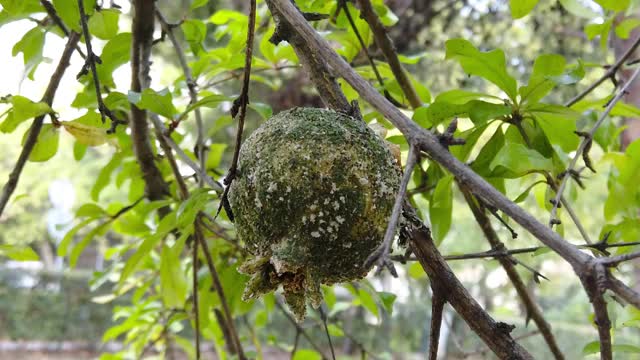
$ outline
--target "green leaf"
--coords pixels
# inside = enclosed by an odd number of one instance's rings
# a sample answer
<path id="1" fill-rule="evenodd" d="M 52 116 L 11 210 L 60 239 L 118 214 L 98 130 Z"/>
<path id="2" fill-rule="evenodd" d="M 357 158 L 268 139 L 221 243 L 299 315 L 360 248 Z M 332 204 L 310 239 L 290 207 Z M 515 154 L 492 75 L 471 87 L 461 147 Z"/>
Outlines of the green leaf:
<path id="1" fill-rule="evenodd" d="M 594 1 L 603 7 L 603 8 L 607 10 L 618 11 L 622 11 L 627 10 L 630 4 L 630 0 L 596 0 Z"/>
<path id="2" fill-rule="evenodd" d="M 71 268 L 75 267 L 80 256 L 82 252 L 96 236 L 101 235 L 108 229 L 110 222 L 106 222 L 97 226 L 86 234 L 73 248 L 69 256 L 69 264 Z"/>
<path id="3" fill-rule="evenodd" d="M 158 243 L 167 233 L 161 232 L 157 232 L 154 234 L 146 237 L 142 242 L 136 249 L 136 250 L 126 262 L 124 267 L 120 275 L 119 283 L 120 287 L 124 282 L 135 270 L 142 259 L 149 254 Z"/>
<path id="4" fill-rule="evenodd" d="M 456 59 L 461 65 L 466 73 L 482 77 L 493 83 L 505 92 L 510 99 L 515 103 L 517 94 L 516 80 L 507 73 L 505 56 L 503 50 L 497 49 L 487 52 L 481 52 L 468 41 L 463 39 L 453 39 L 446 42 L 446 59 Z"/>
<path id="5" fill-rule="evenodd" d="M 76 141 L 73 146 L 73 150 L 74 160 L 79 161 L 83 159 L 85 154 L 87 150 L 87 146 L 80 143 Z"/>
<path id="6" fill-rule="evenodd" d="M 36 143 L 29 156 L 29 161 L 36 162 L 43 162 L 48 160 L 55 155 L 58 149 L 59 139 L 59 130 L 51 124 L 43 124 L 40 132 L 38 135 Z M 25 133 L 22 140 L 22 144 L 23 146 L 31 129 L 30 127 Z"/>
<path id="7" fill-rule="evenodd" d="M 171 249 L 165 244 L 162 248 L 160 260 L 160 273 L 161 295 L 164 303 L 167 308 L 178 308 L 184 305 L 187 296 L 188 284 L 181 266 L 180 256 L 186 237 L 181 237 L 181 242 L 176 242 Z"/>
<path id="8" fill-rule="evenodd" d="M 78 3 L 76 0 L 54 0 L 52 1 L 57 13 L 64 23 L 72 30 L 76 32 L 81 33 L 80 17 Z M 83 2 L 85 13 L 88 15 L 92 14 L 95 7 L 96 0 L 84 0 Z"/>
<path id="9" fill-rule="evenodd" d="M 4 133 L 11 133 L 16 129 L 18 125 L 27 120 L 53 112 L 50 106 L 43 102 L 34 102 L 24 96 L 14 95 L 2 100 L 6 102 L 12 105 L 12 107 L 9 111 L 4 121 L 0 125 L 0 130 Z"/>
<path id="10" fill-rule="evenodd" d="M 133 91 L 128 91 L 128 98 L 131 103 L 135 104 L 138 108 L 151 111 L 167 118 L 172 119 L 178 112 L 172 102 L 172 95 L 167 89 L 157 92 L 147 87 L 141 94 Z"/>
<path id="11" fill-rule="evenodd" d="M 397 295 L 387 292 L 378 292 L 381 301 L 384 308 L 388 314 L 392 314 L 393 310 L 393 305 L 396 299 L 397 299 Z"/>
<path id="12" fill-rule="evenodd" d="M 536 186 L 541 184 L 545 184 L 545 182 L 543 181 L 537 181 L 526 188 L 514 201 L 514 203 L 520 203 L 526 200 L 528 197 L 532 189 Z"/>
<path id="13" fill-rule="evenodd" d="M 546 158 L 536 151 L 518 143 L 506 143 L 500 150 L 491 163 L 489 167 L 492 171 L 492 177 L 500 176 L 506 178 L 517 178 L 533 172 L 542 170 L 553 171 L 553 164 L 551 159 Z"/>
<path id="14" fill-rule="evenodd" d="M 103 86 L 111 88 L 117 88 L 113 79 L 112 74 L 116 69 L 130 60 L 131 48 L 131 33 L 119 33 L 107 42 L 104 47 L 100 56 L 102 63 L 97 65 L 98 76 Z"/>
<path id="15" fill-rule="evenodd" d="M 227 146 L 227 144 L 222 143 L 218 144 L 211 144 L 209 147 L 209 153 L 207 159 L 206 168 L 207 170 L 211 169 L 215 169 L 219 166 Z"/>
<path id="16" fill-rule="evenodd" d="M 426 277 L 426 274 L 420 263 L 416 261 L 410 264 L 407 271 L 410 277 L 416 279 L 421 279 Z"/>
<path id="17" fill-rule="evenodd" d="M 251 102 L 248 106 L 259 114 L 265 120 L 271 117 L 273 112 L 271 106 L 265 103 Z"/>
<path id="18" fill-rule="evenodd" d="M 435 99 L 434 102 L 439 102 L 455 104 L 463 104 L 467 103 L 472 100 L 494 99 L 500 101 L 502 100 L 498 97 L 478 92 L 473 92 L 465 90 L 457 89 L 441 92 Z"/>
<path id="19" fill-rule="evenodd" d="M 615 353 L 636 353 L 636 354 L 640 353 L 640 347 L 635 345 L 621 344 L 612 344 L 612 351 Z M 587 344 L 583 347 L 582 354 L 587 355 L 595 354 L 600 352 L 600 341 L 594 341 Z"/>
<path id="20" fill-rule="evenodd" d="M 630 37 L 631 32 L 637 28 L 640 24 L 640 19 L 634 18 L 626 18 L 619 23 L 615 28 L 615 32 L 618 37 L 622 39 L 626 39 Z"/>
<path id="21" fill-rule="evenodd" d="M 297 350 L 292 358 L 292 360 L 321 360 L 322 356 L 317 352 L 313 350 L 307 349 L 300 349 L 298 350 Z"/>
<path id="22" fill-rule="evenodd" d="M 446 176 L 439 180 L 433 192 L 429 205 L 429 214 L 432 227 L 433 238 L 436 244 L 440 244 L 450 229 L 452 217 L 453 195 L 452 186 L 453 180 L 453 176 Z"/>
<path id="23" fill-rule="evenodd" d="M 588 110 L 602 111 L 609 103 L 612 96 L 608 96 L 600 99 L 592 100 L 582 100 L 572 106 L 571 108 L 577 111 L 582 112 Z M 632 104 L 630 104 L 619 101 L 614 106 L 611 111 L 609 115 L 611 116 L 632 117 L 640 117 L 640 109 Z"/>
<path id="24" fill-rule="evenodd" d="M 567 69 L 561 75 L 555 76 L 550 76 L 549 78 L 559 85 L 570 85 L 575 84 L 584 78 L 586 71 L 585 73 L 584 63 L 579 59 L 576 64 L 573 64 L 567 67 Z"/>
<path id="25" fill-rule="evenodd" d="M 93 218 L 93 219 L 105 216 L 108 216 L 108 214 L 103 208 L 96 204 L 92 203 L 86 203 L 79 207 L 76 211 L 75 215 L 77 218 L 84 217 Z"/>
<path id="26" fill-rule="evenodd" d="M 510 0 L 510 4 L 512 16 L 515 20 L 523 17 L 527 15 L 532 11 L 539 1 L 540 0 Z"/>
<path id="27" fill-rule="evenodd" d="M 101 168 L 101 169 L 91 190 L 91 199 L 98 203 L 100 194 L 105 187 L 109 184 L 111 176 L 114 170 L 120 166 L 124 157 L 124 153 L 120 152 L 116 152 L 105 166 Z"/>
<path id="28" fill-rule="evenodd" d="M 18 261 L 40 261 L 38 254 L 30 247 L 25 247 L 13 245 L 0 245 L 0 255 L 6 256 L 13 260 Z"/>
<path id="29" fill-rule="evenodd" d="M 563 8 L 573 15 L 584 18 L 588 19 L 592 19 L 597 17 L 602 15 L 595 11 L 591 8 L 585 5 L 579 0 L 558 0 L 563 7 Z"/>
<path id="30" fill-rule="evenodd" d="M 444 121 L 457 117 L 467 117 L 473 121 L 475 125 L 480 125 L 488 120 L 493 119 L 510 114 L 512 110 L 511 107 L 503 103 L 499 104 L 491 103 L 479 100 L 472 100 L 463 104 L 457 104 L 442 102 L 435 102 L 425 107 L 421 107 L 415 110 L 413 118 L 417 123 L 423 126 L 428 127 L 440 124 Z"/>
<path id="31" fill-rule="evenodd" d="M 484 177 L 489 177 L 491 174 L 490 165 L 494 158 L 501 148 L 503 148 L 505 141 L 504 133 L 500 127 L 498 127 L 495 132 L 489 140 L 483 147 L 471 165 L 471 168 L 475 171 L 480 175 Z"/>
<path id="32" fill-rule="evenodd" d="M 204 6 L 208 4 L 208 0 L 193 0 L 190 6 L 190 8 L 191 10 Z"/>
<path id="33" fill-rule="evenodd" d="M 358 299 L 360 300 L 360 304 L 372 314 L 379 319 L 380 314 L 379 313 L 378 305 L 376 304 L 375 300 L 368 291 L 361 287 L 358 291 Z"/>
<path id="34" fill-rule="evenodd" d="M 90 33 L 98 38 L 105 40 L 109 40 L 116 36 L 118 32 L 118 24 L 120 12 L 116 9 L 102 9 L 96 12 L 88 21 L 88 26 Z"/>
<path id="35" fill-rule="evenodd" d="M 331 337 L 342 337 L 344 336 L 344 332 L 341 328 L 334 324 L 328 324 L 328 331 Z"/>
<path id="36" fill-rule="evenodd" d="M 562 56 L 553 54 L 546 54 L 537 57 L 534 63 L 532 74 L 527 85 L 520 87 L 519 91 L 521 98 L 521 103 L 527 103 L 535 104 L 540 100 L 554 88 L 556 84 L 552 77 L 561 75 L 563 72 L 567 61 Z"/>
<path id="37" fill-rule="evenodd" d="M 560 105 L 538 104 L 527 108 L 526 111 L 534 117 L 539 125 L 542 129 L 549 140 L 551 144 L 559 145 L 564 151 L 569 152 L 575 150 L 580 142 L 578 136 L 574 133 L 576 129 L 576 122 L 580 114 L 571 109 Z"/>
<path id="38" fill-rule="evenodd" d="M 202 43 L 206 37 L 207 31 L 205 23 L 203 21 L 196 19 L 187 19 L 182 22 L 181 27 L 185 37 L 185 39 L 189 44 L 192 52 L 197 55 L 204 50 Z"/>
<path id="39" fill-rule="evenodd" d="M 195 103 L 189 105 L 182 116 L 200 107 L 215 108 L 222 102 L 230 100 L 230 98 L 224 95 L 218 94 L 212 94 L 214 95 L 209 95 L 199 100 Z"/>
<path id="40" fill-rule="evenodd" d="M 596 36 L 600 36 L 600 43 L 602 50 L 607 48 L 608 35 L 611 29 L 615 17 L 611 17 L 605 21 L 601 24 L 590 24 L 585 27 L 585 33 L 589 40 L 593 40 Z"/>
<path id="41" fill-rule="evenodd" d="M 95 220 L 95 218 L 87 218 L 72 228 L 67 232 L 62 240 L 58 245 L 57 254 L 58 256 L 63 257 L 67 255 L 68 250 L 69 246 L 75 235 L 79 230 L 83 228 L 87 225 Z"/>
<path id="42" fill-rule="evenodd" d="M 34 80 L 34 74 L 37 67 L 43 59 L 43 49 L 45 38 L 45 32 L 43 28 L 37 25 L 36 27 L 27 32 L 13 47 L 12 51 L 12 55 L 15 56 L 19 53 L 23 53 L 23 60 L 25 65 L 25 69 L 28 74 L 29 79 Z"/>

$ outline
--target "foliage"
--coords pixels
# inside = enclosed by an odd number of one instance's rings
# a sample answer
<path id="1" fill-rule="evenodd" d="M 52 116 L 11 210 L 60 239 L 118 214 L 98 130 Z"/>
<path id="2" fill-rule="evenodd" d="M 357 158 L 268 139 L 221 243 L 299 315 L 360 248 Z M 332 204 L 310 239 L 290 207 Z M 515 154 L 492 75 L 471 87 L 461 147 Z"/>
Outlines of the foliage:
<path id="1" fill-rule="evenodd" d="M 234 156 L 237 115 L 227 113 L 234 107 L 243 70 L 249 17 L 230 3 L 192 1 L 185 5 L 158 2 L 158 11 L 181 22 L 165 25 L 162 38 L 153 44 L 152 87 L 132 90 L 120 71 L 134 63 L 131 46 L 138 46 L 129 26 L 135 13 L 125 5 L 84 0 L 90 41 L 99 57 L 94 77 L 89 61 L 78 76 L 77 91 L 70 103 L 50 102 L 16 93 L 3 97 L 0 131 L 12 160 L 2 159 L 3 168 L 12 169 L 36 118 L 47 118 L 28 157 L 27 169 L 37 166 L 43 174 L 53 161 L 62 160 L 66 174 L 76 174 L 87 190 L 75 212 L 74 225 L 54 248 L 74 268 L 87 248 L 102 247 L 108 266 L 94 274 L 91 287 L 110 290 L 99 298 L 100 303 L 120 303 L 113 311 L 114 325 L 102 335 L 103 341 L 118 339 L 125 343 L 123 352 L 103 355 L 103 359 L 140 358 L 152 347 L 163 355 L 173 344 L 195 357 L 194 335 L 214 345 L 220 358 L 233 358 L 233 327 L 224 318 L 231 313 L 231 323 L 249 323 L 238 331 L 248 357 L 260 357 L 263 344 L 289 351 L 298 345 L 276 334 L 264 337 L 255 334 L 286 317 L 273 315 L 279 308 L 279 296 L 270 295 L 248 303 L 241 299 L 247 278 L 236 270 L 249 257 L 223 204 L 221 188 L 201 182 L 206 174 L 215 182 L 222 182 Z M 588 7 L 583 1 L 509 1 L 510 8 L 490 1 L 478 2 L 484 10 L 466 4 L 452 9 L 460 15 L 450 21 L 467 22 L 466 13 L 485 20 L 441 32 L 446 17 L 434 17 L 433 23 L 413 33 L 434 40 L 426 49 L 417 40 L 408 45 L 421 52 L 398 57 L 423 105 L 412 109 L 391 65 L 381 57 L 370 61 L 361 47 L 375 48 L 374 35 L 357 6 L 331 1 L 296 1 L 301 11 L 329 15 L 313 25 L 357 72 L 391 98 L 423 128 L 442 134 L 455 118 L 461 125 L 449 134 L 466 144 L 449 148 L 452 154 L 508 197 L 545 222 L 557 210 L 557 232 L 576 243 L 583 243 L 565 206 L 557 209 L 551 204 L 564 178 L 572 177 L 564 196 L 589 218 L 583 220 L 593 239 L 607 239 L 611 243 L 635 242 L 638 238 L 640 198 L 635 182 L 640 172 L 640 140 L 621 150 L 618 141 L 622 117 L 639 116 L 638 104 L 615 102 L 608 119 L 595 132 L 578 166 L 598 169 L 586 186 L 598 189 L 595 197 L 579 188 L 589 169 L 566 172 L 572 158 L 582 152 L 580 133 L 590 130 L 613 97 L 606 84 L 575 103 L 566 102 L 598 78 L 610 35 L 627 39 L 640 25 L 635 17 L 617 21 L 622 14 L 636 10 L 636 1 L 596 1 Z M 436 162 L 423 157 L 412 174 L 408 192 L 421 217 L 429 219 L 434 239 L 441 249 L 459 253 L 487 249 L 466 234 L 479 232 L 460 223 L 466 210 L 455 178 Z M 277 27 L 265 2 L 258 1 L 246 133 L 272 114 L 273 94 L 284 91 L 305 70 L 289 42 L 275 45 L 269 41 Z M 329 319 L 328 334 L 343 340 L 352 336 L 345 322 L 358 312 L 360 318 L 383 326 L 394 314 L 398 294 L 380 290 L 377 280 L 322 288 Z M 34 25 L 13 44 L 12 56 L 21 54 L 28 79 L 50 76 L 39 70 L 46 61 L 43 52 L 51 41 L 69 38 L 40 1 L 1 1 L 0 26 L 17 21 Z M 575 32 L 584 25 L 584 37 L 599 40 L 599 46 L 569 39 L 546 52 L 544 35 L 535 37 L 523 49 L 511 45 L 507 35 L 494 33 L 492 17 L 504 17 L 500 25 L 521 32 L 541 22 L 554 26 L 550 19 Z M 375 109 L 365 102 L 347 82 L 337 79 L 348 100 L 359 100 L 359 110 L 371 127 L 383 127 L 386 139 L 407 154 L 407 140 Z M 1 235 L 0 255 L 17 260 L 35 260 L 38 255 L 29 247 L 43 238 Z M 44 188 L 37 174 L 26 172 L 19 181 L 37 187 L 38 202 L 15 199 L 6 226 L 18 220 L 14 214 L 43 209 Z M 53 1 L 51 6 L 66 30 L 82 33 L 81 15 L 76 1 Z M 154 156 L 145 164 L 156 168 L 170 191 L 161 198 L 151 198 L 149 178 L 139 151 L 148 147 Z M 153 141 L 141 141 L 131 130 L 134 119 L 131 105 L 159 118 L 153 129 L 143 125 Z M 382 0 L 374 0 L 374 8 L 384 26 L 402 28 L 402 19 Z M 409 275 L 405 281 L 427 286 L 423 270 L 413 263 L 400 271 Z M 637 334 L 638 314 L 629 312 L 626 321 L 613 326 L 623 334 Z M 293 358 L 322 358 L 321 349 L 298 349 Z M 638 352 L 640 344 L 614 345 L 613 352 Z M 525 235 L 506 244 L 521 248 L 534 242 Z M 525 258 L 537 268 L 554 254 Z M 584 344 L 584 355 L 599 352 L 600 341 Z M 617 255 L 638 251 L 638 246 L 623 246 L 610 251 Z M 103 121 L 106 109 L 125 124 Z M 493 263 L 482 270 L 482 277 L 495 271 Z M 617 303 L 609 300 L 610 312 L 621 312 Z M 83 37 L 78 46 L 86 53 L 88 39 Z M 315 330 L 322 318 L 309 319 Z M 308 84 L 294 93 L 311 92 Z M 96 100 L 96 83 L 104 97 Z M 203 175 L 188 164 L 203 166 Z M 178 35 L 178 48 L 169 38 Z M 196 257 L 189 255 L 200 246 Z"/>

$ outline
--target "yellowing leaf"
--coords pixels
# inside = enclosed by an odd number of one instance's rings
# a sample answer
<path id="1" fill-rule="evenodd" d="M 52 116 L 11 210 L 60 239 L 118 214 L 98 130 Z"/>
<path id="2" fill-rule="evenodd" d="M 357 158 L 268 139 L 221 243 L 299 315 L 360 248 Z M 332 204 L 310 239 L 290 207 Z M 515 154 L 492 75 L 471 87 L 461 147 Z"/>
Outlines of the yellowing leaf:
<path id="1" fill-rule="evenodd" d="M 88 146 L 98 146 L 108 142 L 112 143 L 108 137 L 105 129 L 84 124 L 74 121 L 62 121 L 61 123 L 67 132 L 68 132 L 81 144 Z"/>

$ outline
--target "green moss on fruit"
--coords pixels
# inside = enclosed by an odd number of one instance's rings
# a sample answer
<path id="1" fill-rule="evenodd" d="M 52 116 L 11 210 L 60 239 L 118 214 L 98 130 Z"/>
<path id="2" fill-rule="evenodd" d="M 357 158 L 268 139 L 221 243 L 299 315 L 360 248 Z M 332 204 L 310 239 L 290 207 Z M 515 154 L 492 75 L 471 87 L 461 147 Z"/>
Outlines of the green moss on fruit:
<path id="1" fill-rule="evenodd" d="M 322 300 L 320 285 L 354 280 L 364 277 L 370 269 L 362 267 L 366 259 L 382 241 L 400 181 L 400 170 L 384 142 L 369 129 L 364 122 L 330 110 L 310 108 L 295 108 L 272 117 L 253 133 L 243 144 L 240 155 L 238 175 L 231 185 L 229 195 L 238 234 L 254 257 L 240 269 L 251 276 L 245 292 L 245 298 L 254 298 L 283 286 L 285 299 L 298 319 L 303 319 L 307 299 L 317 308 Z"/>

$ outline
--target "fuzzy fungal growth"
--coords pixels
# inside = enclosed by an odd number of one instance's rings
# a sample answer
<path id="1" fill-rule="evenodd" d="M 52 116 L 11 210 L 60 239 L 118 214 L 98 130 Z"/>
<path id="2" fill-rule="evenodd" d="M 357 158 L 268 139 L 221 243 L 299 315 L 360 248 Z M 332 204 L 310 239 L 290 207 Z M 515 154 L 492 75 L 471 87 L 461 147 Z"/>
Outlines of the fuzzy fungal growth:
<path id="1" fill-rule="evenodd" d="M 304 318 L 307 299 L 317 308 L 322 300 L 320 285 L 351 281 L 364 277 L 371 270 L 362 266 L 368 256 L 381 244 L 400 181 L 400 170 L 385 143 L 368 128 L 364 122 L 330 110 L 310 108 L 295 108 L 272 117 L 253 133 L 244 143 L 240 154 L 238 175 L 231 185 L 229 196 L 238 234 L 254 257 L 239 269 L 251 276 L 244 294 L 244 299 L 251 299 L 276 289 L 282 285 L 286 302 L 299 321 Z"/>

